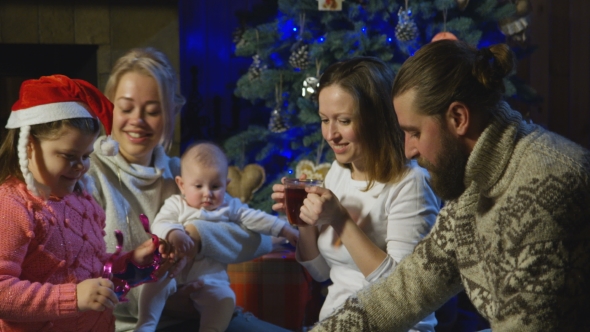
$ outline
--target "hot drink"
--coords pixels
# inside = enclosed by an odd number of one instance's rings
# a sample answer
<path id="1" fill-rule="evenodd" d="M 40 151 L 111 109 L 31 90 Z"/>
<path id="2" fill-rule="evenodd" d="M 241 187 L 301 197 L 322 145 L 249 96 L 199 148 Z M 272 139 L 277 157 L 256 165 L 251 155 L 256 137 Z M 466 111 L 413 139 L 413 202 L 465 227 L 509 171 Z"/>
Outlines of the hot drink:
<path id="1" fill-rule="evenodd" d="M 302 221 L 299 217 L 301 208 L 303 204 L 304 199 L 308 196 L 304 186 L 298 188 L 296 187 L 285 188 L 285 202 L 287 218 L 291 225 L 303 226 L 308 225 Z"/>
<path id="2" fill-rule="evenodd" d="M 291 225 L 302 226 L 307 226 L 307 224 L 299 218 L 301 207 L 304 201 L 307 196 L 307 192 L 305 191 L 305 187 L 312 186 L 317 186 L 322 184 L 322 180 L 304 180 L 294 179 L 285 179 L 285 207 L 288 220 Z"/>

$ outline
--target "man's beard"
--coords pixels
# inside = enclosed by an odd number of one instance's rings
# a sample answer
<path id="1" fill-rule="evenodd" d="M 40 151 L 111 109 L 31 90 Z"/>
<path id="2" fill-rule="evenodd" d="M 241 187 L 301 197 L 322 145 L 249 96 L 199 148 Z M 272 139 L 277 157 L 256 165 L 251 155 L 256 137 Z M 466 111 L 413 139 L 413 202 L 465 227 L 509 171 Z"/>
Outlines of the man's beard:
<path id="1" fill-rule="evenodd" d="M 466 190 L 464 182 L 465 170 L 469 154 L 463 150 L 459 142 L 452 137 L 445 129 L 442 129 L 441 144 L 443 150 L 436 158 L 436 166 L 431 163 L 427 160 L 422 158 L 418 158 L 418 164 L 422 167 L 427 169 L 431 176 L 431 186 L 434 192 L 443 200 L 452 200 L 458 198 Z"/>

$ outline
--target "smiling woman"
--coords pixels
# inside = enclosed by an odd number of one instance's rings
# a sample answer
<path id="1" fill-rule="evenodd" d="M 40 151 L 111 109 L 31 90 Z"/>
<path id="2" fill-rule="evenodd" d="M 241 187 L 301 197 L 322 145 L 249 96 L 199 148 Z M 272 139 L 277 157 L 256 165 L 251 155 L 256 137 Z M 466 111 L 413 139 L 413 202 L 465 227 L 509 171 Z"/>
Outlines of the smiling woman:
<path id="1" fill-rule="evenodd" d="M 327 317 L 357 291 L 392 272 L 401 261 L 430 230 L 434 223 L 440 202 L 428 185 L 429 177 L 425 170 L 403 156 L 403 135 L 393 110 L 391 90 L 394 75 L 389 67 L 379 59 L 368 57 L 358 57 L 336 63 L 327 68 L 320 79 L 319 110 L 323 137 L 333 150 L 336 158 L 325 178 L 324 187 L 307 188 L 307 196 L 301 209 L 299 217 L 308 224 L 317 227 L 299 227 L 300 236 L 297 246 L 297 259 L 316 281 L 332 280 L 330 288 L 319 315 L 320 320 Z M 433 331 L 436 324 L 435 314 L 430 314 L 415 325 L 412 331 Z M 277 203 L 272 208 L 278 211 L 284 210 L 284 185 L 274 185 L 272 197 Z"/>
<path id="2" fill-rule="evenodd" d="M 128 250 L 149 238 L 139 218 L 143 213 L 152 223 L 167 197 L 180 193 L 174 179 L 180 172 L 180 158 L 167 156 L 166 150 L 171 144 L 175 118 L 185 101 L 178 92 L 178 87 L 175 72 L 164 54 L 152 48 L 131 50 L 116 62 L 105 88 L 105 94 L 114 104 L 112 137 L 119 143 L 120 154 L 114 156 L 92 155 L 89 173 L 94 180 L 96 189 L 94 196 L 106 212 L 105 240 L 108 248 L 114 251 L 117 243 L 114 231 L 119 229 L 124 235 L 124 249 Z M 188 296 L 201 286 L 197 283 L 176 286 L 176 279 L 166 277 L 157 282 L 157 288 L 170 299 L 159 322 L 143 309 L 142 298 L 143 285 L 132 289 L 127 296 L 128 302 L 119 304 L 115 309 L 116 331 L 153 330 L 157 327 L 165 327 L 178 322 L 178 317 L 183 317 L 187 320 L 193 320 L 199 315 Z M 272 247 L 270 237 L 249 231 L 234 223 L 213 223 L 205 220 L 194 224 L 193 232 L 202 238 L 199 254 L 203 257 L 212 257 L 225 263 L 235 263 L 253 259 L 270 251 Z M 277 331 L 276 327 L 240 313 L 234 316 L 227 331 Z M 171 276 L 183 264 L 185 259 L 164 262 Z M 191 322 L 196 330 L 200 323 Z"/>
<path id="3" fill-rule="evenodd" d="M 121 155 L 130 163 L 147 166 L 151 163 L 152 153 L 154 149 L 162 140 L 165 117 L 162 112 L 157 83 L 153 77 L 137 72 L 129 72 L 121 76 L 114 97 L 113 127 L 112 136 L 118 142 Z"/>
<path id="4" fill-rule="evenodd" d="M 362 150 L 353 125 L 353 120 L 358 120 L 355 112 L 356 104 L 353 97 L 338 85 L 330 85 L 323 89 L 323 93 L 319 95 L 319 114 L 321 121 L 322 134 L 325 139 L 333 150 L 337 161 L 342 164 L 351 165 L 353 170 L 352 175 L 355 180 L 366 180 L 366 170 Z"/>

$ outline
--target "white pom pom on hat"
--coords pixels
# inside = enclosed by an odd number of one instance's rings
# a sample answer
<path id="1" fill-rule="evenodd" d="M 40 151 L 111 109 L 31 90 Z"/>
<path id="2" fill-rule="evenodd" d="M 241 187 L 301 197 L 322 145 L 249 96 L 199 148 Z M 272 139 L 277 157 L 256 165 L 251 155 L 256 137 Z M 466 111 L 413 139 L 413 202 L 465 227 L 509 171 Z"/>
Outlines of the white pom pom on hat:
<path id="1" fill-rule="evenodd" d="M 113 110 L 113 104 L 93 85 L 83 80 L 69 78 L 63 75 L 52 75 L 24 81 L 21 86 L 19 93 L 19 98 L 14 104 L 6 126 L 9 129 L 21 128 L 21 135 L 19 135 L 19 164 L 28 188 L 35 194 L 39 195 L 38 189 L 40 184 L 35 182 L 28 170 L 28 160 L 26 152 L 29 136 L 30 126 L 60 120 L 76 118 L 96 118 L 103 124 L 107 137 L 101 144 L 101 149 L 97 153 L 113 156 L 118 153 L 118 144 L 110 136 L 112 128 Z"/>

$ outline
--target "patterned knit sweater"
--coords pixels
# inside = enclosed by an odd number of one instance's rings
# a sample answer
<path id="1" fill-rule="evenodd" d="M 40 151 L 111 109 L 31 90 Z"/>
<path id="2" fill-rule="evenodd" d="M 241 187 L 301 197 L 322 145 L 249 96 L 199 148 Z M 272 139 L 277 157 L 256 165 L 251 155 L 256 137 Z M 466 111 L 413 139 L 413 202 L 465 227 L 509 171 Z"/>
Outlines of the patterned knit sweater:
<path id="1" fill-rule="evenodd" d="M 406 331 L 422 317 L 436 309 L 454 294 L 464 289 L 476 308 L 490 323 L 493 331 L 580 331 L 590 329 L 590 152 L 567 140 L 538 126 L 524 123 L 519 114 L 503 103 L 492 122 L 481 135 L 468 160 L 465 177 L 466 191 L 457 199 L 448 203 L 441 211 L 433 230 L 399 266 L 391 275 L 365 288 L 352 297 L 333 315 L 319 323 L 312 331 Z"/>
<path id="2" fill-rule="evenodd" d="M 77 305 L 76 284 L 86 279 L 100 277 L 104 263 L 108 258 L 103 237 L 103 231 L 105 216 L 103 211 L 90 195 L 69 194 L 61 199 L 51 197 L 46 201 L 31 195 L 25 184 L 18 180 L 11 178 L 0 186 L 0 288 L 0 331 L 102 331 L 114 331 L 114 317 L 111 310 L 78 312 Z"/>

